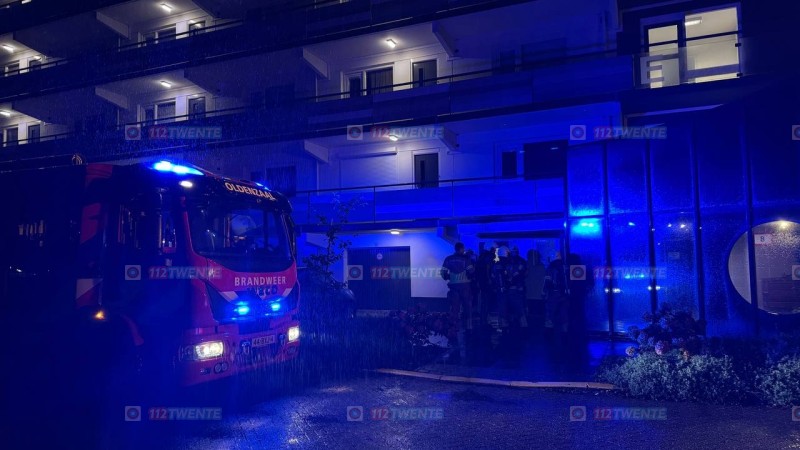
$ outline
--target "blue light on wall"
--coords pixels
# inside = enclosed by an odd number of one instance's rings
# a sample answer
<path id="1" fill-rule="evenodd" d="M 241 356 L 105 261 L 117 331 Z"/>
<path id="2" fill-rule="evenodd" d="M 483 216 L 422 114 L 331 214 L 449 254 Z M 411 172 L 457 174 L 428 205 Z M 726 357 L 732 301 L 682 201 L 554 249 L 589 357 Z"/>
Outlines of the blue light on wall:
<path id="1" fill-rule="evenodd" d="M 595 219 L 585 218 L 587 219 L 582 219 L 572 222 L 571 233 L 576 236 L 597 236 L 602 233 L 602 229 L 600 219 Z"/>

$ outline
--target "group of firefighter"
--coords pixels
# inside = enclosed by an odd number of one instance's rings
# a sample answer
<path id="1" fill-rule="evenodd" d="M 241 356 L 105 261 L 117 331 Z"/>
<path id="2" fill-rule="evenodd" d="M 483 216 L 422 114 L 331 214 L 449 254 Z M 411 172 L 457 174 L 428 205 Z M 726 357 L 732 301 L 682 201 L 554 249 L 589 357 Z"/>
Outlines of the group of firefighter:
<path id="1" fill-rule="evenodd" d="M 472 330 L 478 321 L 480 327 L 491 327 L 490 319 L 496 312 L 497 326 L 500 330 L 528 328 L 528 316 L 544 308 L 544 328 L 567 332 L 569 325 L 569 284 L 565 265 L 559 252 L 546 267 L 538 251 L 528 250 L 527 259 L 520 256 L 519 248 L 495 244 L 480 243 L 477 255 L 459 242 L 455 244 L 455 252 L 444 260 L 441 272 L 442 278 L 447 281 L 449 289 L 450 313 L 453 321 L 461 321 L 463 312 L 463 327 L 467 330 Z"/>

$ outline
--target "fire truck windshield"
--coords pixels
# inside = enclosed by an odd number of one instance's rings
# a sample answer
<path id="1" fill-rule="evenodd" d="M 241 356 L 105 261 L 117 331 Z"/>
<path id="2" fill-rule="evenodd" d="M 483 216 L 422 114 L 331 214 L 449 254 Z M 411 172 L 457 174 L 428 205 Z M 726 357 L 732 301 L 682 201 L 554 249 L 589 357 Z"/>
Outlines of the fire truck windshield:
<path id="1" fill-rule="evenodd" d="M 274 270 L 287 264 L 291 258 L 290 246 L 284 221 L 280 212 L 251 204 L 227 204 L 199 205 L 189 209 L 189 217 L 191 225 L 192 245 L 197 253 L 215 260 L 233 270 L 252 271 L 265 271 Z"/>

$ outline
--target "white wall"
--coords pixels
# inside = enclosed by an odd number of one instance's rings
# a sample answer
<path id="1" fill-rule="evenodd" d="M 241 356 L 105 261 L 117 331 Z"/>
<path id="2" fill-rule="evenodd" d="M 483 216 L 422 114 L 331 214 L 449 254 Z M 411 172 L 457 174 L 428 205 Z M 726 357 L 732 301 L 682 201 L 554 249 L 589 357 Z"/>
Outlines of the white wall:
<path id="1" fill-rule="evenodd" d="M 379 54 L 365 55 L 359 55 L 349 58 L 332 57 L 327 55 L 319 55 L 329 63 L 329 79 L 318 79 L 317 94 L 322 95 L 346 92 L 348 75 L 354 72 L 360 72 L 389 66 L 393 67 L 393 84 L 409 83 L 413 80 L 411 67 L 414 62 L 436 59 L 438 76 L 443 76 L 450 73 L 446 53 L 440 45 L 436 44 L 397 51 L 392 51 Z M 407 89 L 412 86 L 408 85 L 395 88 L 396 90 Z M 344 41 L 341 45 L 347 45 Z"/>
<path id="2" fill-rule="evenodd" d="M 445 257 L 453 253 L 453 245 L 438 237 L 435 230 L 429 231 L 420 231 L 404 232 L 400 235 L 392 235 L 387 232 L 345 235 L 341 237 L 351 240 L 353 248 L 385 247 L 410 247 L 411 267 L 416 268 L 440 268 Z M 434 278 L 411 278 L 411 297 L 421 297 L 446 298 L 448 289 L 445 281 L 440 277 Z M 335 270 L 336 278 L 341 280 L 344 273 L 344 263 Z"/>
<path id="3" fill-rule="evenodd" d="M 121 108 L 120 119 L 122 123 L 129 123 L 138 122 L 144 118 L 138 115 L 141 108 L 158 103 L 166 102 L 174 100 L 176 104 L 176 116 L 184 115 L 188 113 L 188 100 L 193 96 L 205 96 L 205 101 L 206 111 L 208 112 L 220 109 L 233 108 L 244 106 L 244 103 L 238 99 L 223 97 L 216 97 L 212 94 L 195 85 L 191 85 L 183 88 L 164 89 L 163 91 L 153 91 L 135 95 L 128 96 L 130 108 L 126 110 Z M 186 118 L 182 118 L 178 120 L 186 120 Z"/>
<path id="4" fill-rule="evenodd" d="M 8 118 L 0 116 L 0 132 L 3 132 L 0 136 L 0 141 L 4 140 L 5 136 L 5 130 L 8 128 L 17 127 L 18 131 L 18 139 L 22 141 L 27 139 L 29 125 L 36 124 L 40 124 L 40 139 L 45 140 L 47 136 L 64 133 L 71 131 L 71 127 L 59 124 L 45 123 L 33 117 L 32 117 L 15 112 Z M 25 145 L 27 142 L 20 142 L 19 145 Z"/>

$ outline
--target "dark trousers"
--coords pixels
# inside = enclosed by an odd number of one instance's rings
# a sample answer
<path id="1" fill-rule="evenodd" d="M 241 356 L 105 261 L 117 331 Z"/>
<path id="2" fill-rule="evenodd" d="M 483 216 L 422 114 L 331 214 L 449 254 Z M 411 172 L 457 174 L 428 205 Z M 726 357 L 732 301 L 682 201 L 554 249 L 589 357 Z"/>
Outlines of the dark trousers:
<path id="1" fill-rule="evenodd" d="M 453 284 L 449 285 L 448 299 L 450 300 L 450 313 L 453 321 L 459 321 L 462 308 L 463 306 L 464 316 L 467 324 L 467 328 L 472 328 L 472 286 L 468 283 L 461 283 L 459 284 Z"/>

